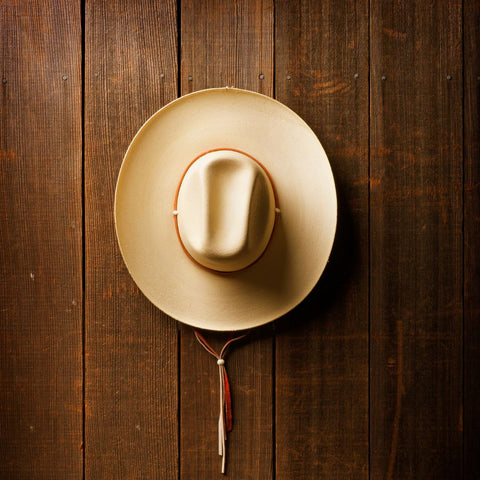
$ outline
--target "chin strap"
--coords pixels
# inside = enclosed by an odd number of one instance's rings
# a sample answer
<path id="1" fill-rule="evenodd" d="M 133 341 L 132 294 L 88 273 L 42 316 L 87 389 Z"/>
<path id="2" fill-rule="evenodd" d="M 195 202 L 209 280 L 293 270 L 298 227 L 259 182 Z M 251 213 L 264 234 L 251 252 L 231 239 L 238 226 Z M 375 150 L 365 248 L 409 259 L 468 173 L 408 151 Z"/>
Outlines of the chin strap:
<path id="1" fill-rule="evenodd" d="M 225 357 L 228 349 L 231 344 L 246 337 L 248 333 L 243 334 L 239 336 L 230 338 L 224 345 L 219 354 L 210 346 L 202 335 L 196 330 L 194 330 L 195 337 L 205 350 L 217 359 L 217 364 L 219 368 L 220 400 L 220 410 L 218 426 L 219 455 L 222 457 L 222 464 L 221 473 L 225 475 L 226 455 L 226 447 L 227 433 L 231 431 L 233 426 L 232 419 L 231 394 L 230 386 L 225 366 Z"/>

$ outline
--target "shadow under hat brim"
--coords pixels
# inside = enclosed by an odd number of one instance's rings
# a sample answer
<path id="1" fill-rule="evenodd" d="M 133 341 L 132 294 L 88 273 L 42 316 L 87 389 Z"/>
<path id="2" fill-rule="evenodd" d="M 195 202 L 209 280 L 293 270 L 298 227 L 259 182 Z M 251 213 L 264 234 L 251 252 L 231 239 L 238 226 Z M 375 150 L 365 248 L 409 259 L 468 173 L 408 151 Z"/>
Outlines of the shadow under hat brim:
<path id="1" fill-rule="evenodd" d="M 115 197 L 115 221 L 118 240 L 126 266 L 140 289 L 153 304 L 173 318 L 198 328 L 229 331 L 246 329 L 261 325 L 280 317 L 300 303 L 314 287 L 325 268 L 332 246 L 336 229 L 337 206 L 333 175 L 326 155 L 317 137 L 301 118 L 279 102 L 257 93 L 231 88 L 220 88 L 199 91 L 177 99 L 154 114 L 138 132 L 127 151 L 120 170 Z M 223 274 L 205 270 L 187 257 L 177 237 L 173 213 L 176 190 L 183 173 L 191 161 L 202 153 L 217 148 L 236 149 L 246 152 L 264 165 L 275 184 L 280 211 L 272 238 L 263 256 L 249 268 L 238 272 Z"/>

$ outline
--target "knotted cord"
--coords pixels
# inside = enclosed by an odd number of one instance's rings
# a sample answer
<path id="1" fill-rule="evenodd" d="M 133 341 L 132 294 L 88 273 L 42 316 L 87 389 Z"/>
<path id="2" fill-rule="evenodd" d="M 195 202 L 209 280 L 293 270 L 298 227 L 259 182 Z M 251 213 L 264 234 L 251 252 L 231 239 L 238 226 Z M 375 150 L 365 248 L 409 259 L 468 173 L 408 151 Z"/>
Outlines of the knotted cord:
<path id="1" fill-rule="evenodd" d="M 230 345 L 236 341 L 240 340 L 246 337 L 248 333 L 243 334 L 239 336 L 230 338 L 225 344 L 219 354 L 214 350 L 197 330 L 194 330 L 195 336 L 199 343 L 203 346 L 205 350 L 217 359 L 217 364 L 219 368 L 220 398 L 220 409 L 218 427 L 219 454 L 222 458 L 222 466 L 221 473 L 225 475 L 226 455 L 226 447 L 227 433 L 231 431 L 233 426 L 233 422 L 231 402 L 231 390 L 225 366 L 225 356 Z"/>

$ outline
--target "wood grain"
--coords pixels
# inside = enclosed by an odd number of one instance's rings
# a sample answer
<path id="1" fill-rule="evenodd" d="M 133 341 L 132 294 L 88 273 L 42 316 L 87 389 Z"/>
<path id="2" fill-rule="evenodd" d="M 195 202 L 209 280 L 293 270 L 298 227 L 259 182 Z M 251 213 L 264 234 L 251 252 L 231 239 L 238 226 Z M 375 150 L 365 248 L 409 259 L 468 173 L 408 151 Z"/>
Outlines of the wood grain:
<path id="1" fill-rule="evenodd" d="M 476 0 L 464 0 L 464 25 L 463 34 L 464 56 L 464 218 L 464 387 L 464 456 L 465 480 L 475 480 L 480 478 L 480 410 L 479 406 L 480 392 L 480 311 L 480 258 L 479 253 L 480 231 L 480 68 L 480 2 Z"/>
<path id="2" fill-rule="evenodd" d="M 176 97 L 177 86 L 176 23 L 176 6 L 174 1 L 150 2 L 120 0 L 107 2 L 86 1 L 85 12 L 85 255 L 86 282 L 85 301 L 86 425 L 86 477 L 90 479 L 140 479 L 155 478 L 176 479 L 178 475 L 177 376 L 177 326 L 145 299 L 131 279 L 122 261 L 114 233 L 113 208 L 115 183 L 122 158 L 133 136 L 145 120 L 164 104 Z"/>
<path id="3" fill-rule="evenodd" d="M 273 0 L 226 0 L 208 0 L 201 2 L 193 0 L 181 0 L 181 95 L 205 88 L 232 86 L 251 90 L 273 96 Z"/>
<path id="4" fill-rule="evenodd" d="M 181 2 L 181 93 L 185 94 L 199 89 L 222 86 L 234 86 L 257 91 L 269 95 L 273 95 L 273 6 L 271 1 L 230 1 L 210 0 L 203 2 L 187 0 Z M 248 340 L 234 348 L 226 361 L 233 392 L 234 427 L 228 438 L 227 452 L 227 476 L 236 479 L 271 479 L 273 458 L 272 379 L 272 326 L 253 331 Z M 181 393 L 180 420 L 181 452 L 180 466 L 182 479 L 203 478 L 223 478 L 220 473 L 221 461 L 217 451 L 218 393 L 218 368 L 215 361 L 196 341 L 190 327 L 181 327 L 181 362 L 180 385 Z M 219 349 L 229 336 L 206 334 L 207 338 Z"/>
<path id="5" fill-rule="evenodd" d="M 276 97 L 302 116 L 318 136 L 330 160 L 336 182 L 338 201 L 338 229 L 330 261 L 318 285 L 302 305 L 278 322 L 276 351 L 276 479 L 304 478 L 308 479 L 327 478 L 331 479 L 368 478 L 368 6 L 366 2 L 304 1 L 298 2 L 276 1 Z"/>
<path id="6" fill-rule="evenodd" d="M 462 477 L 462 212 L 462 5 L 458 2 L 441 1 L 435 2 L 409 1 L 373 2 L 370 9 L 371 29 L 371 198 L 370 232 L 371 320 L 371 380 L 370 425 L 371 479 L 456 479 Z"/>
<path id="7" fill-rule="evenodd" d="M 82 168 L 81 145 L 81 28 L 79 3 L 48 1 L 5 1 L 0 5 L 1 57 L 0 153 L 0 478 L 5 479 L 52 479 L 52 474 L 58 479 L 80 479 L 82 475 Z"/>
<path id="8" fill-rule="evenodd" d="M 480 51 L 479 46 L 480 4 L 479 0 L 397 0 L 360 2 L 324 0 L 165 0 L 154 2 L 127 0 L 67 2 L 63 0 L 6 0 L 0 4 L 0 342 L 0 479 L 263 479 L 480 479 L 480 324 L 480 220 Z M 236 86 L 274 96 L 300 114 L 319 136 L 333 167 L 339 204 L 338 231 L 329 265 L 316 288 L 303 304 L 278 322 L 255 330 L 231 351 L 226 363 L 233 389 L 234 429 L 228 440 L 227 477 L 220 476 L 220 458 L 217 454 L 218 374 L 216 363 L 196 342 L 192 332 L 155 309 L 136 288 L 123 263 L 114 234 L 113 199 L 116 179 L 123 155 L 135 132 L 151 114 L 178 95 L 215 86 Z M 228 336 L 206 331 L 206 338 L 219 349 Z"/>

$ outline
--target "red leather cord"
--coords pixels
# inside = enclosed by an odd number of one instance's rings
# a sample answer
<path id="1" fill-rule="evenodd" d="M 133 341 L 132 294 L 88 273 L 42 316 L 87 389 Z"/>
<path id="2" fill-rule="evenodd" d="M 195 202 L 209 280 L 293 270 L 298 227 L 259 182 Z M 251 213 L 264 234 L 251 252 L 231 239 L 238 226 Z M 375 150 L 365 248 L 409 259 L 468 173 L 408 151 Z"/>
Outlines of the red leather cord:
<path id="1" fill-rule="evenodd" d="M 248 333 L 243 334 L 239 336 L 230 338 L 225 344 L 218 354 L 208 343 L 202 334 L 198 331 L 194 330 L 195 335 L 200 344 L 204 347 L 206 351 L 219 360 L 222 359 L 224 360 L 229 346 L 233 343 L 246 337 Z M 233 419 L 231 403 L 231 390 L 226 369 L 224 369 L 224 382 L 225 388 L 224 403 L 226 426 L 226 431 L 229 432 L 233 429 Z"/>
<path id="2" fill-rule="evenodd" d="M 225 365 L 225 358 L 228 349 L 231 344 L 246 337 L 248 332 L 239 336 L 230 338 L 225 344 L 219 353 L 212 347 L 209 344 L 204 337 L 198 330 L 194 330 L 195 337 L 207 352 L 217 359 L 217 365 L 219 366 L 220 378 L 220 402 L 219 435 L 219 455 L 222 456 L 222 473 L 225 473 L 226 441 L 227 433 L 231 431 L 233 427 L 233 418 L 231 396 L 231 389 Z"/>

